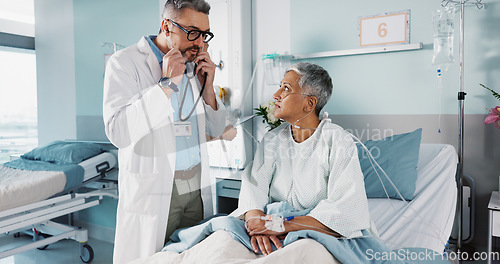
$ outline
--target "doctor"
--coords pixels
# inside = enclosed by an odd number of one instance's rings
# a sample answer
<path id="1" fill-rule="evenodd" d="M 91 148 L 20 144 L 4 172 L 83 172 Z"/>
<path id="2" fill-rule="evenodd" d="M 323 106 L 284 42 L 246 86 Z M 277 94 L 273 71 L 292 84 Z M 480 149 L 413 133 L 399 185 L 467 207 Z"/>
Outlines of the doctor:
<path id="1" fill-rule="evenodd" d="M 202 0 L 168 0 L 165 5 L 160 33 L 156 36 L 143 37 L 137 44 L 116 52 L 110 59 L 107 65 L 104 83 L 103 114 L 107 138 L 119 149 L 119 196 L 114 253 L 114 263 L 126 263 L 138 258 L 150 256 L 161 249 L 171 233 L 177 228 L 192 225 L 206 216 L 212 215 L 213 209 L 206 143 L 206 134 L 218 138 L 225 128 L 225 108 L 214 92 L 213 85 L 215 66 L 207 52 L 201 49 L 214 37 L 209 28 L 209 4 Z M 200 102 L 196 103 L 204 84 Z M 193 115 L 189 115 L 194 107 Z"/>

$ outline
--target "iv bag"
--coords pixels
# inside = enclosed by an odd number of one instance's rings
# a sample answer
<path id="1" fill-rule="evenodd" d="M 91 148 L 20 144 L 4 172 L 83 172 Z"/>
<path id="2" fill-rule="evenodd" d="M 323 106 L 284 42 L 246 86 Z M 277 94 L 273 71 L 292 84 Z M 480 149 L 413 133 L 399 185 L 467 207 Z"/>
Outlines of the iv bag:
<path id="1" fill-rule="evenodd" d="M 453 18 L 455 10 L 454 5 L 448 5 L 445 7 L 441 7 L 441 9 L 435 10 L 433 13 L 433 21 L 434 33 L 433 38 L 434 50 L 432 62 L 433 65 L 448 65 L 454 62 L 453 46 L 454 40 L 454 23 Z"/>

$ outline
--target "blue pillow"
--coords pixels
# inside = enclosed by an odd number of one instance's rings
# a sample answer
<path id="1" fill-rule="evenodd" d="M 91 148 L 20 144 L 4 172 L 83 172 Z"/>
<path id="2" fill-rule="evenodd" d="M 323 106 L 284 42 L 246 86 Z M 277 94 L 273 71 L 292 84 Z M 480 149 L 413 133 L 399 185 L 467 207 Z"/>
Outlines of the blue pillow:
<path id="1" fill-rule="evenodd" d="M 417 176 L 417 171 L 416 169 L 418 161 L 420 146 L 422 129 L 421 128 L 409 133 L 396 135 L 379 140 L 369 140 L 363 143 L 368 148 L 375 159 L 384 170 L 401 194 L 405 200 L 413 200 L 415 191 Z M 366 193 L 368 198 L 386 198 L 387 196 L 383 187 L 384 186 L 390 198 L 401 199 L 396 191 L 377 166 L 377 171 L 383 182 L 383 186 L 368 158 L 367 153 L 358 142 L 358 155 L 362 171 L 364 175 Z"/>
<path id="2" fill-rule="evenodd" d="M 55 141 L 45 146 L 38 147 L 20 157 L 24 159 L 36 160 L 60 164 L 70 164 L 68 163 L 76 164 L 82 162 L 82 161 L 106 151 L 99 144 L 82 142 L 75 142 Z"/>

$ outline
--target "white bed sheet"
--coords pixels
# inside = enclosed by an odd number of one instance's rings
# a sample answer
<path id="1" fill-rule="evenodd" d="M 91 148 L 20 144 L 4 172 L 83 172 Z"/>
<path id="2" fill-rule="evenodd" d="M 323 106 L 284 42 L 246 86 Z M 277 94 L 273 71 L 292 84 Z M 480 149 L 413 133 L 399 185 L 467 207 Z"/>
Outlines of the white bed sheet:
<path id="1" fill-rule="evenodd" d="M 391 199 L 391 200 L 378 198 L 368 200 L 371 218 L 374 222 L 382 241 L 392 249 L 411 247 L 429 248 L 437 252 L 442 252 L 451 233 L 456 209 L 457 189 L 455 178 L 456 166 L 458 161 L 455 149 L 452 145 L 436 144 L 422 144 L 420 150 L 419 161 L 417 166 L 418 176 L 415 194 L 415 198 L 406 205 L 403 201 Z"/>
<path id="2" fill-rule="evenodd" d="M 0 165 L 0 211 L 6 210 L 46 199 L 64 190 L 66 183 L 66 177 L 63 172 L 45 171 L 29 171 L 10 168 Z M 107 160 L 111 168 L 116 166 L 116 159 L 113 154 L 105 152 L 79 163 L 79 165 L 83 167 L 85 172 L 84 177 L 84 181 L 99 174 L 95 166 Z"/>
<path id="3" fill-rule="evenodd" d="M 200 263 L 241 264 L 245 263 L 256 264 L 295 264 L 311 263 L 332 264 L 341 264 L 322 244 L 312 239 L 301 239 L 289 245 L 266 256 L 255 254 L 239 242 L 232 238 L 228 231 L 220 230 L 215 232 L 199 243 L 188 250 L 180 254 L 173 252 L 159 252 L 147 258 L 140 259 L 132 262 L 129 264 L 183 264 Z"/>
<path id="4" fill-rule="evenodd" d="M 66 183 L 66 178 L 63 172 L 43 171 L 27 171 L 5 167 L 0 165 L 0 211 L 9 209 L 46 199 L 57 193 L 61 192 L 64 188 Z"/>

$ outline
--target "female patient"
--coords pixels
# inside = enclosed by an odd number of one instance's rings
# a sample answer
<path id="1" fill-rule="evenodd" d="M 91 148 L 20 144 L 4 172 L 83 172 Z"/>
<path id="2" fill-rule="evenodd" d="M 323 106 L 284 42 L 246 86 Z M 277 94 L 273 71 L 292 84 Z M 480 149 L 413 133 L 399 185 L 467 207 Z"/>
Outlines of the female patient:
<path id="1" fill-rule="evenodd" d="M 272 252 L 271 242 L 278 248 L 283 248 L 278 238 L 290 232 L 307 229 L 314 230 L 340 237 L 351 238 L 361 236 L 361 230 L 370 228 L 370 220 L 362 173 L 359 162 L 356 147 L 349 134 L 326 117 L 319 119 L 320 112 L 331 96 L 333 85 L 328 72 L 318 65 L 307 63 L 299 63 L 288 68 L 278 90 L 273 96 L 275 103 L 275 117 L 288 121 L 277 128 L 266 133 L 257 150 L 252 167 L 248 167 L 242 178 L 242 184 L 237 213 L 244 213 L 253 250 L 257 253 L 261 251 L 265 256 Z M 312 209 L 307 215 L 296 217 L 285 224 L 285 232 L 278 232 L 267 230 L 264 221 L 256 217 L 265 215 L 264 209 L 267 204 L 283 200 L 298 210 Z"/>

